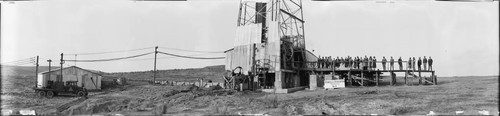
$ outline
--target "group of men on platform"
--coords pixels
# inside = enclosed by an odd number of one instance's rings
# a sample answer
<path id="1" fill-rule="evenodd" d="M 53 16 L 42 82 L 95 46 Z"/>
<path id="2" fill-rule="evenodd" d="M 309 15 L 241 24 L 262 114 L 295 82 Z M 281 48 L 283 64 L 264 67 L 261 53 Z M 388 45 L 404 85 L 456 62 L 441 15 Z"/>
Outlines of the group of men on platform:
<path id="1" fill-rule="evenodd" d="M 353 58 L 353 57 L 348 56 L 344 58 L 342 57 L 332 58 L 331 56 L 325 57 L 320 57 L 322 56 L 318 57 L 318 62 L 312 67 L 321 68 L 341 68 L 339 67 L 348 68 L 361 69 L 368 70 L 372 70 L 376 69 L 377 65 L 377 61 L 375 56 L 371 56 L 369 57 L 365 56 L 364 58 L 357 56 Z M 410 57 L 408 61 L 406 61 L 407 63 L 408 69 L 416 70 L 415 66 L 418 66 L 418 70 L 421 70 L 422 63 L 425 71 L 426 70 L 432 71 L 432 67 L 433 61 L 430 55 L 428 60 L 424 55 L 423 60 L 422 60 L 419 56 L 418 61 L 414 58 Z M 381 61 L 383 69 L 384 70 L 386 70 L 386 66 L 387 62 L 389 62 L 390 65 L 389 70 L 394 70 L 394 65 L 395 61 L 391 55 L 391 57 L 389 61 L 384 56 Z M 403 70 L 403 61 L 400 56 L 397 62 L 399 66 L 399 70 Z M 428 66 L 429 68 L 426 67 Z"/>
<path id="2" fill-rule="evenodd" d="M 415 66 L 419 66 L 418 67 L 419 72 L 421 69 L 422 64 L 423 64 L 424 70 L 428 70 L 432 71 L 432 67 L 433 61 L 431 57 L 429 55 L 429 59 L 428 60 L 424 55 L 423 60 L 422 60 L 420 56 L 417 61 L 414 56 L 413 58 L 410 57 L 407 63 L 408 69 L 416 70 Z M 400 71 L 402 68 L 401 63 L 399 64 L 400 66 Z M 427 64 L 429 67 L 429 69 L 427 69 Z"/>

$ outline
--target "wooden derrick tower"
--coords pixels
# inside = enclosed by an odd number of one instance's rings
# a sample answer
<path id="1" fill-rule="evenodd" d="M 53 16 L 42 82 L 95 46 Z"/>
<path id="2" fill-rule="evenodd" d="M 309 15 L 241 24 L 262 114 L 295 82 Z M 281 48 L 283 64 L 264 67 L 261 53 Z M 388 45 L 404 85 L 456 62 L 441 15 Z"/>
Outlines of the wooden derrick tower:
<path id="1" fill-rule="evenodd" d="M 240 0 L 239 14 L 237 21 L 237 27 L 236 36 L 233 49 L 226 51 L 226 70 L 231 71 L 239 67 L 241 72 L 236 72 L 240 75 L 241 79 L 234 79 L 230 74 L 225 78 L 228 82 L 229 88 L 233 87 L 237 90 L 242 84 L 242 89 L 275 89 L 275 92 L 282 92 L 289 88 L 293 88 L 305 85 L 308 82 L 306 73 L 299 71 L 306 66 L 306 57 L 303 14 L 301 0 Z"/>

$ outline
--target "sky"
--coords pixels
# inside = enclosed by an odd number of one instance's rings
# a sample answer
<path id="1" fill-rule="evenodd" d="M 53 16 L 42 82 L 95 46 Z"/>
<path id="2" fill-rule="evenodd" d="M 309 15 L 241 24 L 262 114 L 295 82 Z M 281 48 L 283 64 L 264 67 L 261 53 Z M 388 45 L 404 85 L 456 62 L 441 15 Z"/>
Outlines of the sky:
<path id="1" fill-rule="evenodd" d="M 236 35 L 236 24 L 239 4 L 239 0 L 198 0 L 183 2 L 134 1 L 120 0 L 49 0 L 29 2 L 10 2 L 2 3 L 1 36 L 1 63 L 37 56 L 41 56 L 40 65 L 48 65 L 47 59 L 53 59 L 52 65 L 59 65 L 60 54 L 90 53 L 97 52 L 117 51 L 149 47 L 150 49 L 138 51 L 96 55 L 77 55 L 76 59 L 83 60 L 115 58 L 140 54 L 154 51 L 154 46 L 201 51 L 222 51 L 232 48 L 233 42 Z M 423 1 L 407 1 L 400 0 L 391 2 L 359 1 L 339 1 L 335 2 L 317 1 L 304 1 L 303 5 L 305 25 L 306 48 L 319 56 L 376 56 L 379 60 L 384 56 L 388 57 L 392 56 L 406 60 L 410 57 L 416 57 L 431 56 L 434 61 L 434 67 L 437 76 L 472 76 L 499 75 L 499 9 L 498 1 L 492 2 L 457 2 Z M 109 72 L 140 71 L 153 70 L 154 60 L 154 54 L 128 60 L 88 63 L 76 63 L 78 67 Z M 157 69 L 171 69 L 194 68 L 215 65 L 223 65 L 225 60 L 203 60 L 176 58 L 168 58 L 169 56 L 158 54 Z M 225 55 L 220 53 L 203 53 L 187 52 L 164 49 L 159 49 L 159 51 L 184 55 L 199 55 L 199 57 L 219 57 Z M 65 55 L 64 59 L 75 59 L 75 55 Z M 72 62 L 65 62 L 64 67 L 76 65 Z"/>

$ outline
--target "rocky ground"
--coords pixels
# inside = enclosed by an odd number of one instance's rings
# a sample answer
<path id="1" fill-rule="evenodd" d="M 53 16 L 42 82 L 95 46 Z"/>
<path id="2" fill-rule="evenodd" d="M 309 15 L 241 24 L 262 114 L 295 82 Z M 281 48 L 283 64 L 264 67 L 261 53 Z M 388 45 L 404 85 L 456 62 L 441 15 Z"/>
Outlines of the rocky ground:
<path id="1" fill-rule="evenodd" d="M 327 114 L 338 115 L 348 114 L 411 115 L 424 115 L 432 111 L 438 114 L 455 114 L 455 111 L 465 111 L 464 114 L 477 115 L 479 110 L 486 110 L 493 114 L 498 115 L 498 77 L 453 77 L 439 78 L 439 84 L 435 85 L 417 86 L 419 85 L 409 86 L 402 85 L 392 86 L 385 85 L 378 87 L 358 87 L 330 90 L 307 90 L 286 94 L 270 94 L 258 92 L 238 92 L 230 90 L 218 90 L 188 86 L 154 86 L 144 82 L 132 82 L 128 85 L 104 90 L 100 92 L 92 92 L 87 99 L 68 96 L 62 96 L 51 98 L 39 98 L 28 88 L 20 89 L 6 88 L 11 90 L 4 91 L 6 83 L 2 83 L 2 109 L 31 109 L 40 114 L 119 114 L 140 115 L 163 114 L 188 115 L 217 114 L 259 114 L 282 115 Z"/>

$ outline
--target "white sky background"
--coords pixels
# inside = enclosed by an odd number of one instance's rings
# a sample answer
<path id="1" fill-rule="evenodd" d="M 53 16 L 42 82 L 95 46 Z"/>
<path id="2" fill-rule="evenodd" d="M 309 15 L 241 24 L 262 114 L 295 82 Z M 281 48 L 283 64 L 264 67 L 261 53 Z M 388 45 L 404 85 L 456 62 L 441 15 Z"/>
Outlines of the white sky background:
<path id="1" fill-rule="evenodd" d="M 47 65 L 46 59 L 54 59 L 53 65 L 59 66 L 59 54 L 115 51 L 147 47 L 151 47 L 151 50 L 135 52 L 100 55 L 78 56 L 79 60 L 92 59 L 103 59 L 127 56 L 154 51 L 153 46 L 206 51 L 218 51 L 231 49 L 235 35 L 239 0 L 225 0 L 174 2 L 137 2 L 122 0 L 51 0 L 46 1 L 2 3 L 1 63 L 32 57 L 38 55 L 43 58 L 40 64 Z M 499 19 L 498 2 L 448 2 L 426 1 L 395 1 L 395 3 L 375 3 L 374 1 L 334 2 L 304 1 L 304 9 L 306 45 L 308 50 L 314 50 L 316 55 L 347 56 L 376 56 L 379 61 L 384 56 L 402 56 L 405 61 L 408 57 L 431 56 L 434 60 L 434 67 L 438 76 L 498 75 L 499 65 Z M 76 63 L 79 67 L 110 72 L 153 70 L 153 59 L 150 60 L 117 61 L 94 63 Z M 200 60 L 176 58 L 158 60 L 158 69 L 187 68 L 224 64 L 224 60 Z M 184 55 L 201 54 L 160 49 L 161 51 Z M 199 57 L 225 56 L 223 54 L 208 54 Z M 152 54 L 135 59 L 154 58 Z M 65 59 L 74 59 L 74 56 L 65 56 Z M 64 66 L 75 65 L 71 61 Z M 170 57 L 158 53 L 159 57 Z"/>

